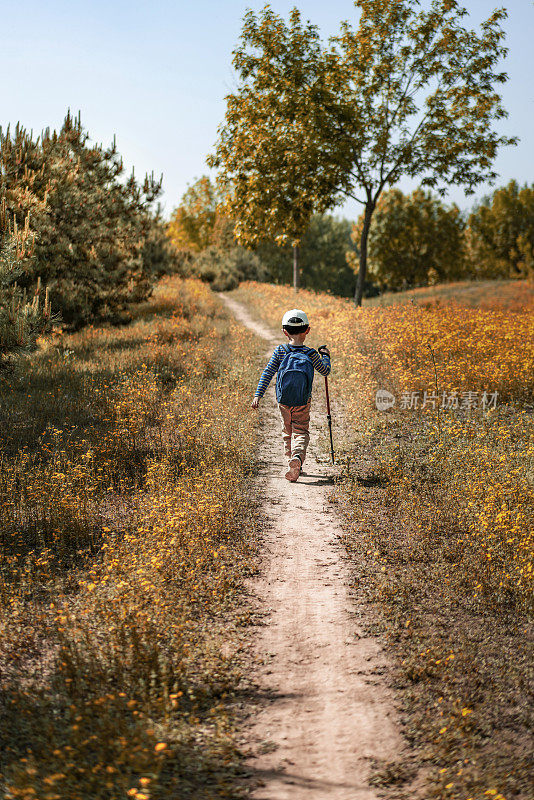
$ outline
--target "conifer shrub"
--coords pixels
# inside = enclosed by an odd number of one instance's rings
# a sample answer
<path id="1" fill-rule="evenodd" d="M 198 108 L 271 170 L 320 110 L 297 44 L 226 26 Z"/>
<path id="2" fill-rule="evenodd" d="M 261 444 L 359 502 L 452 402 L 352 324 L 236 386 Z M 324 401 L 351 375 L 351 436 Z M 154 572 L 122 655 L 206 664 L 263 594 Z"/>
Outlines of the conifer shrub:
<path id="1" fill-rule="evenodd" d="M 20 230 L 15 221 L 10 225 L 5 203 L 0 204 L 0 368 L 5 367 L 10 355 L 35 349 L 38 337 L 51 326 L 51 310 L 47 292 L 41 293 L 39 281 L 32 292 L 21 289 L 17 283 L 24 273 L 23 261 L 30 259 L 33 245 L 27 217 L 24 227 Z"/>
<path id="2" fill-rule="evenodd" d="M 25 262 L 19 279 L 20 287 L 29 289 L 40 279 L 51 293 L 55 310 L 59 312 L 65 324 L 73 328 L 104 320 L 119 322 L 129 319 L 129 305 L 147 299 L 155 278 L 173 270 L 175 263 L 174 248 L 166 237 L 157 202 L 163 184 L 151 175 L 138 184 L 133 172 L 125 181 L 123 161 L 114 142 L 108 148 L 92 143 L 79 118 L 74 118 L 68 113 L 59 132 L 46 129 L 37 139 L 20 125 L 0 132 L 0 196 L 20 227 L 29 213 L 31 228 L 35 235 L 35 245 L 32 259 Z"/>

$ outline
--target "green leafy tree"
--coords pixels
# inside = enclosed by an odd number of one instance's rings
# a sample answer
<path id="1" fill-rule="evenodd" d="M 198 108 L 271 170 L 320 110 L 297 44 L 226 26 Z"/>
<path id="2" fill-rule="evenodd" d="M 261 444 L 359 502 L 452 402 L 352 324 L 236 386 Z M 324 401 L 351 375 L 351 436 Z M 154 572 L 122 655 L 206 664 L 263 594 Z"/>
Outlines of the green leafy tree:
<path id="1" fill-rule="evenodd" d="M 314 213 L 322 211 L 333 204 L 333 195 L 339 182 L 337 163 L 323 157 L 321 141 L 307 131 L 310 116 L 318 113 L 308 92 L 308 87 L 318 81 L 324 68 L 318 32 L 314 25 L 302 25 L 298 10 L 293 8 L 288 26 L 267 5 L 257 17 L 252 10 L 245 15 L 240 47 L 234 52 L 233 65 L 241 81 L 236 93 L 228 95 L 225 122 L 220 127 L 215 153 L 208 158 L 208 165 L 219 169 L 218 180 L 227 213 L 235 221 L 234 234 L 238 242 L 249 247 L 255 247 L 270 240 L 281 246 L 288 244 L 293 248 L 293 284 L 296 292 L 299 285 L 299 245 Z"/>
<path id="2" fill-rule="evenodd" d="M 50 330 L 52 319 L 47 289 L 42 297 L 39 280 L 31 292 L 21 289 L 16 281 L 24 274 L 26 266 L 31 261 L 34 242 L 29 230 L 29 217 L 20 231 L 15 220 L 10 226 L 5 200 L 0 206 L 0 368 L 5 367 L 7 357 L 16 353 L 27 352 L 35 349 L 38 337 Z"/>
<path id="3" fill-rule="evenodd" d="M 444 195 L 443 184 L 464 186 L 466 194 L 473 193 L 476 185 L 496 178 L 492 164 L 500 145 L 515 143 L 514 139 L 493 132 L 493 122 L 507 116 L 494 85 L 506 81 L 506 75 L 498 70 L 498 63 L 506 51 L 502 44 L 504 36 L 500 23 L 506 16 L 505 9 L 496 9 L 482 25 L 480 34 L 461 25 L 467 13 L 455 0 L 433 0 L 428 11 L 420 8 L 420 3 L 406 0 L 385 3 L 381 0 L 360 0 L 355 4 L 362 12 L 357 31 L 343 22 L 340 36 L 333 40 L 339 49 L 340 91 L 337 103 L 328 104 L 333 110 L 332 117 L 344 142 L 352 144 L 354 154 L 352 165 L 356 185 L 363 190 L 364 218 L 360 241 L 360 262 L 355 300 L 360 304 L 366 271 L 367 243 L 371 221 L 378 199 L 386 186 L 396 183 L 402 175 L 421 178 L 422 186 L 436 187 Z"/>
<path id="4" fill-rule="evenodd" d="M 234 63 L 242 79 L 238 92 L 227 97 L 227 112 L 213 165 L 220 167 L 229 191 L 236 197 L 236 216 L 254 228 L 267 230 L 265 223 L 270 206 L 269 195 L 276 192 L 276 175 L 286 185 L 280 153 L 289 153 L 292 169 L 288 179 L 300 189 L 290 198 L 323 210 L 338 202 L 340 196 L 352 197 L 364 206 L 364 218 L 359 245 L 359 267 L 354 300 L 360 305 L 367 268 L 367 246 L 372 217 L 382 192 L 405 175 L 419 178 L 423 186 L 434 187 L 443 195 L 447 185 L 463 185 L 468 195 L 476 186 L 497 177 L 492 167 L 499 146 L 516 143 L 516 139 L 494 133 L 493 122 L 507 116 L 495 87 L 508 77 L 497 68 L 506 51 L 500 22 L 507 16 L 504 9 L 495 10 L 477 32 L 462 26 L 467 12 L 454 0 L 433 0 L 427 10 L 416 0 L 356 0 L 355 7 L 361 11 L 357 29 L 343 21 L 340 33 L 322 47 L 316 26 L 301 26 L 299 12 L 294 8 L 289 26 L 267 6 L 256 16 L 250 11 L 245 18 L 242 47 L 235 52 Z M 285 219 L 284 206 L 272 203 L 272 217 Z M 300 180 L 310 167 L 317 181 Z M 292 48 L 293 31 L 302 32 Z M 252 200 L 252 212 L 247 215 L 247 204 Z"/>
<path id="5" fill-rule="evenodd" d="M 29 211 L 36 238 L 33 261 L 20 283 L 30 286 L 39 278 L 48 286 L 54 298 L 54 305 L 65 322 L 75 327 L 104 319 L 119 321 L 128 318 L 128 305 L 148 297 L 154 279 L 173 258 L 172 248 L 165 236 L 160 217 L 153 207 L 161 189 L 161 182 L 148 175 L 140 186 L 133 175 L 123 181 L 124 167 L 115 143 L 106 149 L 99 145 L 91 145 L 79 118 L 75 119 L 68 113 L 59 133 L 46 130 L 37 140 L 18 124 L 13 133 L 0 131 L 0 194 L 20 225 Z"/>
<path id="6" fill-rule="evenodd" d="M 471 214 L 468 221 L 467 237 L 471 270 L 476 277 L 493 278 L 534 278 L 534 185 L 519 187 L 516 181 L 511 181 L 507 186 L 496 190 L 491 197 L 486 197 Z"/>
<path id="7" fill-rule="evenodd" d="M 408 195 L 394 187 L 382 195 L 377 204 L 369 234 L 369 278 L 382 290 L 399 290 L 434 283 L 460 279 L 466 275 L 464 234 L 465 224 L 457 205 L 445 206 L 439 198 L 420 188 Z M 355 241 L 360 241 L 365 218 L 362 214 L 353 230 L 352 236 Z M 357 257 L 351 256 L 351 262 L 357 269 Z"/>
<path id="8" fill-rule="evenodd" d="M 319 291 L 330 291 L 335 294 L 348 297 L 354 293 L 355 276 L 353 270 L 347 262 L 347 253 L 357 259 L 357 253 L 351 239 L 351 225 L 349 221 L 325 214 L 317 214 L 312 216 L 308 226 L 301 239 L 300 248 L 300 262 L 302 273 L 302 287 Z M 291 283 L 290 245 L 277 246 L 274 242 L 264 242 L 257 247 L 256 251 L 265 267 L 271 280 L 277 283 Z"/>
<path id="9" fill-rule="evenodd" d="M 272 280 L 282 283 L 291 282 L 291 243 L 278 244 L 272 239 L 262 239 L 254 246 L 247 248 L 236 244 L 234 236 L 234 221 L 224 213 L 218 188 L 212 184 L 208 177 L 203 177 L 187 190 L 168 227 L 168 233 L 187 259 L 187 272 L 211 283 L 215 290 L 234 288 L 242 280 Z M 345 297 L 353 291 L 354 274 L 346 261 L 346 252 L 355 250 L 351 240 L 351 227 L 349 221 L 326 215 L 313 215 L 301 237 L 299 261 L 303 271 L 303 287 L 319 290 L 330 290 Z"/>

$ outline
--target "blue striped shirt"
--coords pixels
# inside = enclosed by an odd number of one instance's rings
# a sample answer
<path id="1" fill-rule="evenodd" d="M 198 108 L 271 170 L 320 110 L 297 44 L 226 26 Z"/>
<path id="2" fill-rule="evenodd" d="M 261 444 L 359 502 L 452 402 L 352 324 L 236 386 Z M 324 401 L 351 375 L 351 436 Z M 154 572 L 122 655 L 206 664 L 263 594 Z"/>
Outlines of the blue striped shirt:
<path id="1" fill-rule="evenodd" d="M 287 353 L 284 345 L 279 345 L 274 351 L 269 361 L 260 378 L 255 394 L 258 398 L 263 396 L 271 380 L 276 373 L 282 360 Z M 292 349 L 304 351 L 310 358 L 314 367 L 321 375 L 326 376 L 330 373 L 331 369 L 330 358 L 326 353 L 320 355 L 317 350 L 308 347 L 304 345 L 287 345 Z"/>

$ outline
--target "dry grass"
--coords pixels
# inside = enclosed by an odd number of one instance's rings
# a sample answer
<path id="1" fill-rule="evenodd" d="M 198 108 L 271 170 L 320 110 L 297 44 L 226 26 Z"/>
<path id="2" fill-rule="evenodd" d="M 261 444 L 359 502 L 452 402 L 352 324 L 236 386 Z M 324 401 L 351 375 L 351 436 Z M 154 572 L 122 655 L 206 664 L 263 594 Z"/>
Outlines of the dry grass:
<path id="1" fill-rule="evenodd" d="M 534 317 L 529 311 L 487 310 L 417 304 L 355 310 L 347 301 L 303 291 L 297 297 L 287 288 L 245 284 L 234 294 L 276 327 L 284 310 L 297 304 L 310 314 L 312 346 L 328 341 L 332 354 L 331 395 L 338 400 L 334 412 L 334 430 L 343 474 L 335 494 L 346 521 L 346 547 L 353 557 L 354 583 L 362 601 L 372 603 L 377 613 L 374 630 L 381 632 L 394 657 L 394 680 L 403 709 L 406 734 L 414 747 L 414 764 L 425 777 L 408 789 L 401 788 L 413 770 L 405 769 L 402 780 L 389 780 L 391 796 L 480 800 L 485 797 L 529 800 L 533 769 L 531 708 L 534 575 L 534 406 Z M 400 408 L 401 393 L 436 390 L 431 349 L 435 357 L 439 406 L 442 392 L 478 392 L 478 406 L 436 410 L 431 403 L 417 410 Z M 388 389 L 398 399 L 395 407 L 386 412 L 375 409 L 376 388 Z M 499 392 L 497 408 L 482 410 L 479 402 L 483 391 Z M 381 768 L 381 781 L 395 770 Z"/>
<path id="2" fill-rule="evenodd" d="M 239 650 L 239 628 L 246 615 L 239 598 L 241 584 L 254 559 L 255 502 L 246 489 L 253 471 L 253 416 L 241 414 L 241 398 L 253 377 L 255 346 L 248 335 L 230 321 L 219 300 L 200 282 L 172 280 L 161 284 L 152 301 L 139 309 L 134 323 L 123 329 L 91 329 L 50 342 L 37 357 L 1 378 L 2 454 L 0 477 L 0 527 L 3 535 L 0 598 L 1 778 L 4 796 L 26 800 L 197 797 L 236 797 L 234 782 L 240 762 L 233 740 L 229 702 L 239 680 L 238 661 L 227 654 Z"/>
<path id="3" fill-rule="evenodd" d="M 387 292 L 377 297 L 365 298 L 363 302 L 364 307 L 382 307 L 394 304 L 404 304 L 413 300 L 424 305 L 437 305 L 458 304 L 465 307 L 478 308 L 486 310 L 517 311 L 533 310 L 534 304 L 534 282 L 526 280 L 482 280 L 478 281 L 461 281 L 419 288 L 401 292 Z"/>

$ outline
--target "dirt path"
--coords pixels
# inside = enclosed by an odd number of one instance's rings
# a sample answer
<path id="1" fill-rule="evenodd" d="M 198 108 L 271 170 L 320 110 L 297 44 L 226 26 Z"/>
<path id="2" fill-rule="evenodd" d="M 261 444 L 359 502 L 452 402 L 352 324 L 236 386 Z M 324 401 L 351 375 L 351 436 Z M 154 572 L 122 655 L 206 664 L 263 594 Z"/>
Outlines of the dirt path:
<path id="1" fill-rule="evenodd" d="M 255 681 L 261 700 L 252 715 L 248 742 L 254 755 L 249 765 L 263 785 L 252 794 L 256 800 L 342 800 L 373 800 L 379 796 L 368 784 L 370 758 L 397 760 L 402 756 L 403 745 L 390 694 L 382 679 L 387 664 L 376 640 L 363 635 L 356 620 L 361 611 L 353 605 L 348 591 L 349 575 L 338 540 L 342 530 L 328 497 L 328 466 L 318 464 L 314 454 L 318 424 L 325 425 L 324 403 L 320 376 L 316 375 L 312 404 L 311 441 L 303 475 L 295 485 L 286 481 L 280 426 L 272 382 L 259 410 L 264 434 L 261 455 L 260 490 L 265 494 L 265 512 L 268 522 L 261 575 L 250 586 L 267 615 L 254 640 Z M 266 358 L 280 341 L 272 332 L 252 321 L 244 307 L 231 298 L 221 295 L 237 319 L 267 340 Z"/>

